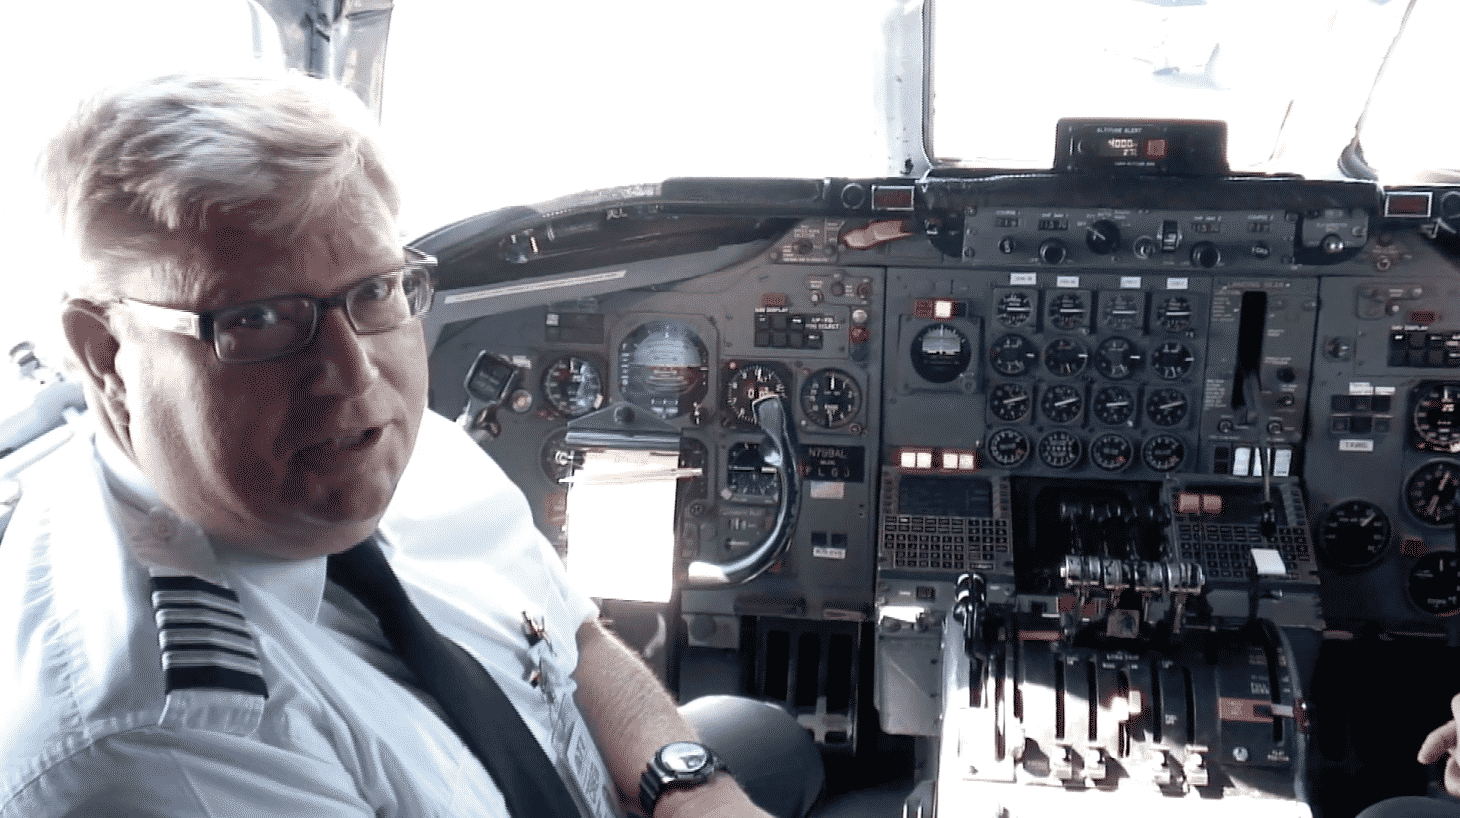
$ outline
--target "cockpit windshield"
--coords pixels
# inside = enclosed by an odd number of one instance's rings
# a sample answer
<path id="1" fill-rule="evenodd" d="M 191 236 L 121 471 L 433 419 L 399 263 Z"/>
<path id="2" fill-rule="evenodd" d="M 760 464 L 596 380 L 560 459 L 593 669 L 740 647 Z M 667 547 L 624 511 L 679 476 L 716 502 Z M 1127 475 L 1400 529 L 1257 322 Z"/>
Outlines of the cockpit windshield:
<path id="1" fill-rule="evenodd" d="M 1362 155 L 1383 181 L 1407 182 L 1438 169 L 1457 167 L 1453 106 L 1424 102 L 1443 90 L 1438 72 L 1445 33 L 1460 30 L 1460 7 L 1442 0 L 1064 0 L 923 2 L 898 0 L 749 0 L 725 6 L 647 0 L 634 4 L 631 20 L 622 7 L 577 1 L 548 8 L 538 4 L 399 3 L 392 14 L 383 122 L 399 146 L 393 153 L 409 186 L 407 223 L 424 229 L 484 210 L 599 188 L 653 182 L 672 176 L 821 177 L 920 173 L 937 164 L 990 168 L 1050 168 L 1057 118 L 1076 116 L 1214 119 L 1228 121 L 1230 166 L 1237 172 L 1297 173 L 1314 179 L 1366 175 L 1362 162 L 1341 171 L 1340 160 L 1363 121 Z"/>
<path id="2" fill-rule="evenodd" d="M 1460 166 L 1460 149 L 1453 144 L 1454 107 L 1425 103 L 1437 90 L 1444 38 L 1456 32 L 1456 5 L 1432 0 L 1337 0 L 1319 3 L 1296 0 L 1128 0 L 1094 3 L 1079 0 L 965 0 L 937 4 L 931 25 L 932 102 L 930 145 L 937 162 L 977 167 L 1049 168 L 1056 120 L 1062 117 L 1182 118 L 1227 121 L 1229 164 L 1235 172 L 1296 172 L 1310 178 L 1342 178 L 1340 159 L 1361 125 L 1362 154 L 1383 182 L 1407 182 L 1424 171 Z M 1348 175 L 1362 174 L 1346 164 Z"/>
<path id="3" fill-rule="evenodd" d="M 587 190 L 650 183 L 677 176 L 798 177 L 880 175 L 887 165 L 879 100 L 886 47 L 885 20 L 902 4 L 897 0 L 751 0 L 722 4 L 651 0 L 622 4 L 577 0 L 557 4 L 465 2 L 398 2 L 392 14 L 382 120 L 405 192 L 404 225 L 423 230 L 497 207 L 532 203 Z"/>

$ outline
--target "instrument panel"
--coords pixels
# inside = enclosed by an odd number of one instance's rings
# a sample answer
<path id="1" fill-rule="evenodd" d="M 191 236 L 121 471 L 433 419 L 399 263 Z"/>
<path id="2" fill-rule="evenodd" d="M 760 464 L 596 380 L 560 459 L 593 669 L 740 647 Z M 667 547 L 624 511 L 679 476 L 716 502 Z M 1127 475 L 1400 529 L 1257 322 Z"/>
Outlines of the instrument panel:
<path id="1" fill-rule="evenodd" d="M 1440 630 L 1453 609 L 1433 589 L 1455 571 L 1428 554 L 1453 551 L 1460 469 L 1460 383 L 1442 370 L 1460 364 L 1460 325 L 1447 318 L 1458 292 L 1451 255 L 1416 224 L 1383 219 L 1372 187 L 1276 179 L 1121 182 L 1119 196 L 1091 179 L 937 179 L 905 190 L 911 213 L 861 216 L 839 213 L 788 218 L 762 242 L 660 263 L 662 284 L 617 289 L 456 321 L 443 329 L 432 358 L 433 408 L 451 415 L 462 410 L 461 377 L 481 351 L 509 361 L 519 372 L 484 444 L 527 489 L 543 529 L 562 546 L 563 477 L 576 460 L 564 444 L 566 424 L 619 401 L 640 407 L 681 432 L 687 462 L 703 462 L 703 474 L 677 514 L 681 554 L 688 558 L 740 554 L 769 524 L 778 486 L 763 464 L 751 403 L 772 394 L 788 402 L 801 440 L 798 466 L 811 485 L 789 555 L 754 590 L 690 593 L 707 614 L 730 616 L 760 606 L 807 618 L 860 619 L 872 615 L 874 577 L 889 566 L 878 542 L 901 511 L 880 486 L 901 476 L 983 477 L 1011 500 L 1014 516 L 1028 513 L 1030 480 L 1151 485 L 1171 499 L 1162 514 L 1168 550 L 1178 541 L 1175 504 L 1193 483 L 1228 483 L 1262 495 L 1268 507 L 1295 486 L 1316 563 L 1312 622 L 1339 629 L 1375 623 L 1401 630 Z"/>
<path id="2" fill-rule="evenodd" d="M 678 563 L 743 561 L 777 528 L 785 486 L 754 404 L 779 398 L 796 431 L 799 514 L 775 563 L 744 585 L 680 587 L 681 644 L 696 657 L 735 655 L 749 693 L 786 700 L 826 749 L 855 748 L 861 702 L 871 697 L 883 732 L 944 742 L 940 789 L 1026 783 L 1120 790 L 1119 760 L 1145 759 L 1163 796 L 1299 800 L 1303 693 L 1317 647 L 1370 638 L 1460 639 L 1460 373 L 1460 270 L 1455 228 L 1414 215 L 1389 217 L 1374 186 L 1277 178 L 1120 179 L 1041 175 L 769 183 L 724 198 L 724 184 L 669 183 L 653 207 L 604 211 L 605 237 L 674 235 L 668 250 L 636 260 L 594 247 L 581 213 L 564 240 L 546 224 L 522 223 L 457 252 L 432 318 L 431 407 L 462 422 L 526 492 L 540 528 L 565 552 L 568 480 L 584 453 L 568 441 L 570 426 L 627 404 L 677 435 L 680 451 L 674 522 Z M 1205 727 L 1178 735 L 1135 731 L 1160 700 Z M 494 361 L 490 406 L 466 397 L 475 360 Z M 1086 709 L 1094 732 L 1077 747 L 1059 730 L 1061 715 Z M 525 247 L 542 253 L 542 283 L 513 283 Z M 1012 719 L 1037 747 L 1018 760 L 1003 743 Z M 1318 768 L 1348 769 L 1331 731 Z M 1350 700 L 1349 674 L 1328 672 L 1329 697 Z M 1181 675 L 1187 687 L 1170 689 L 1143 676 Z M 950 718 L 973 740 L 948 746 Z M 1050 690 L 1065 707 L 1029 708 Z M 565 294 L 554 280 L 592 284 Z"/>

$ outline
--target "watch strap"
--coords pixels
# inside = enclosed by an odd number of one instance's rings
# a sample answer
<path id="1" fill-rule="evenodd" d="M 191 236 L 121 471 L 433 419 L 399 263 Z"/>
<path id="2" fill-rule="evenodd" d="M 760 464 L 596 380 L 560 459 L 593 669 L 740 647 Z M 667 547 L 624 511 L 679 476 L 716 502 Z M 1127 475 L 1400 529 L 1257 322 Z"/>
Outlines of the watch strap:
<path id="1" fill-rule="evenodd" d="M 664 748 L 657 751 L 640 778 L 639 802 L 644 818 L 652 818 L 655 807 L 666 790 L 695 787 L 707 782 L 719 771 L 724 771 L 728 769 L 721 759 L 709 747 L 704 747 L 708 758 L 708 770 L 694 778 L 680 778 L 661 766 L 661 754 Z"/>

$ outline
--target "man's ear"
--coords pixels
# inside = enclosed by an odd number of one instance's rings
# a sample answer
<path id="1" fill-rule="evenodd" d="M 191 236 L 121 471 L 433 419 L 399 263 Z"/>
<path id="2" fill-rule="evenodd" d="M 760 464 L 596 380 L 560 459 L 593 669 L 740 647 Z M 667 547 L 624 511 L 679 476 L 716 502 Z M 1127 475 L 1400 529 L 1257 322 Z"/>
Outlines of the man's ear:
<path id="1" fill-rule="evenodd" d="M 62 328 L 72 353 L 82 369 L 91 392 L 105 401 L 110 411 L 124 410 L 125 385 L 116 369 L 116 361 L 120 345 L 103 308 L 94 302 L 84 299 L 73 299 L 67 302 L 62 312 Z"/>

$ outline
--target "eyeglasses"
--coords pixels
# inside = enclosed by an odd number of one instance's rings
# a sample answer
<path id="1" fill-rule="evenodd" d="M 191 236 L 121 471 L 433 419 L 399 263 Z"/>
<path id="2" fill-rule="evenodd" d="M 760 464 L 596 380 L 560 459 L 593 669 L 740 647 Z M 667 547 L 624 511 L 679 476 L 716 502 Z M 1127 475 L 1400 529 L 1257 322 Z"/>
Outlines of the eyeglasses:
<path id="1" fill-rule="evenodd" d="M 315 338 L 321 316 L 332 307 L 343 306 L 349 323 L 359 336 L 388 332 L 429 311 L 433 293 L 432 274 L 437 259 L 409 246 L 405 248 L 408 262 L 399 270 L 367 278 L 340 294 L 324 298 L 302 295 L 288 295 L 244 303 L 204 313 L 165 307 L 125 298 L 116 301 L 154 327 L 211 343 L 220 362 L 251 363 L 282 357 L 305 349 Z"/>

